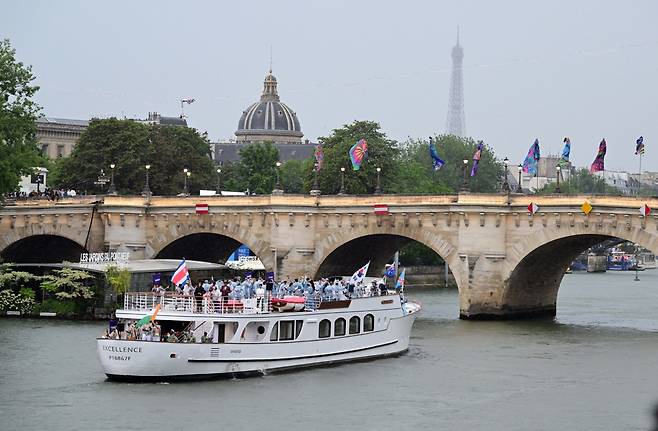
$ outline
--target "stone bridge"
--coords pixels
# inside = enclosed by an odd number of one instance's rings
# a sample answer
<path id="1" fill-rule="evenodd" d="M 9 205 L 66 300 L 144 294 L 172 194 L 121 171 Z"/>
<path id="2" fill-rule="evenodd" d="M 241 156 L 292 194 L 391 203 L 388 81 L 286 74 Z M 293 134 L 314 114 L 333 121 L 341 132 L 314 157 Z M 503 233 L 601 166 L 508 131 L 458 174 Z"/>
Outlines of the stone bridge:
<path id="1" fill-rule="evenodd" d="M 183 258 L 222 263 L 239 244 L 245 244 L 260 257 L 266 268 L 282 276 L 349 274 L 368 260 L 372 261 L 370 275 L 378 275 L 397 249 L 410 241 L 417 241 L 431 248 L 447 262 L 458 284 L 461 318 L 507 318 L 555 314 L 558 289 L 566 267 L 580 253 L 596 243 L 612 238 L 633 241 L 658 254 L 658 215 L 642 216 L 638 208 L 645 204 L 658 209 L 658 199 L 596 196 L 565 196 L 483 195 L 465 193 L 445 196 L 331 196 L 275 195 L 227 197 L 133 197 L 111 196 L 68 198 L 55 203 L 40 201 L 25 202 L 0 208 L 0 256 L 6 262 L 44 262 L 77 261 L 82 251 L 130 251 L 133 258 Z M 389 215 L 375 215 L 374 204 L 388 204 Z M 208 203 L 209 214 L 196 215 L 196 203 Z M 532 201 L 540 207 L 536 214 L 528 214 L 527 207 Z M 588 215 L 583 212 L 581 206 L 586 200 L 594 207 Z"/>

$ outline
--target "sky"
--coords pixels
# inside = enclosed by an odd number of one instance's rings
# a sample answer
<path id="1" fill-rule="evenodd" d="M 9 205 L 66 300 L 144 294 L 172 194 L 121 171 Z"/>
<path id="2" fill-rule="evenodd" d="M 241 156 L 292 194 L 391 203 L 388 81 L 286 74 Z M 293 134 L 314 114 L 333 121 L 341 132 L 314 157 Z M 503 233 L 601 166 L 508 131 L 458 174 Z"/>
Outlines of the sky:
<path id="1" fill-rule="evenodd" d="M 509 157 L 513 163 L 521 162 L 535 138 L 539 138 L 543 154 L 559 154 L 565 135 L 572 140 L 572 161 L 578 166 L 589 166 L 603 137 L 609 142 L 605 169 L 638 171 L 638 159 L 634 152 L 636 138 L 643 134 L 647 149 L 642 170 L 658 170 L 658 0 L 449 1 L 289 0 L 267 1 L 70 1 L 0 0 L 0 38 L 8 38 L 23 63 L 31 65 L 41 88 L 36 98 L 46 116 L 81 119 L 112 116 L 144 119 L 151 110 L 173 116 L 180 114 L 180 98 L 193 97 L 196 101 L 185 108 L 189 123 L 214 141 L 232 138 L 242 111 L 259 98 L 272 53 L 272 69 L 278 81 L 281 100 L 297 112 L 305 137 L 312 141 L 353 120 L 374 120 L 393 139 L 419 138 L 445 132 L 451 67 L 450 53 L 459 26 L 464 55 L 466 134 L 489 144 L 499 158 Z"/>

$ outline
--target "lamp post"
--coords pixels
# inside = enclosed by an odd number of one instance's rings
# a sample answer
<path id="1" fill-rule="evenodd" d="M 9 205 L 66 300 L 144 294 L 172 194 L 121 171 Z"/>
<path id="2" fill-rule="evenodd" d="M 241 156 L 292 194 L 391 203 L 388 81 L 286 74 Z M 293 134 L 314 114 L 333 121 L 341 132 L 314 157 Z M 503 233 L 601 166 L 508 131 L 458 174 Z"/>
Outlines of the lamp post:
<path id="1" fill-rule="evenodd" d="M 463 165 L 462 169 L 463 173 L 463 181 L 461 189 L 461 191 L 468 191 L 467 174 L 468 159 L 463 159 Z"/>
<path id="2" fill-rule="evenodd" d="M 509 160 L 506 156 L 503 161 L 505 168 L 504 180 L 502 186 L 502 191 L 506 193 L 510 193 L 510 186 L 508 180 L 508 172 Z"/>
<path id="3" fill-rule="evenodd" d="M 311 195 L 315 196 L 319 196 L 321 193 L 319 186 L 319 164 L 315 162 L 314 167 L 314 177 L 313 186 L 310 192 Z"/>
<path id="4" fill-rule="evenodd" d="M 189 194 L 187 180 L 189 171 L 188 168 L 184 168 L 183 170 L 184 178 L 184 186 L 182 194 L 185 196 L 188 196 Z"/>
<path id="5" fill-rule="evenodd" d="M 557 193 L 561 193 L 560 184 L 561 167 L 562 166 L 558 165 L 556 167 L 556 174 L 557 172 L 556 179 L 556 187 L 555 192 Z"/>
<path id="6" fill-rule="evenodd" d="M 522 182 L 521 184 L 522 176 L 522 171 L 523 167 L 520 163 L 517 168 L 518 170 L 518 183 L 516 191 L 518 193 L 523 193 Z"/>
<path id="7" fill-rule="evenodd" d="M 218 195 L 221 195 L 221 172 L 222 172 L 221 168 L 217 168 L 216 170 L 217 174 L 217 189 L 216 191 Z"/>
<path id="8" fill-rule="evenodd" d="M 151 166 L 150 164 L 146 164 L 145 167 L 145 182 L 144 189 L 142 195 L 148 197 L 152 196 L 151 195 L 151 191 L 149 185 L 149 173 Z"/>
<path id="9" fill-rule="evenodd" d="M 377 167 L 376 170 L 377 174 L 377 178 L 375 192 L 373 193 L 377 195 L 382 194 L 381 188 L 380 175 L 381 171 L 381 167 Z"/>
<path id="10" fill-rule="evenodd" d="M 275 194 L 283 194 L 283 190 L 281 186 L 280 177 L 280 168 L 282 164 L 280 161 L 277 161 L 275 165 L 276 167 L 276 182 L 275 187 L 272 193 Z"/>
<path id="11" fill-rule="evenodd" d="M 344 195 L 346 194 L 345 185 L 345 168 L 343 167 L 340 168 L 341 174 L 341 183 L 340 190 L 338 194 L 339 195 Z"/>
<path id="12" fill-rule="evenodd" d="M 111 173 L 111 180 L 110 185 L 108 191 L 108 195 L 117 195 L 117 191 L 115 186 L 114 177 L 114 172 L 116 165 L 117 164 L 112 163 L 111 165 L 110 163 Z"/>

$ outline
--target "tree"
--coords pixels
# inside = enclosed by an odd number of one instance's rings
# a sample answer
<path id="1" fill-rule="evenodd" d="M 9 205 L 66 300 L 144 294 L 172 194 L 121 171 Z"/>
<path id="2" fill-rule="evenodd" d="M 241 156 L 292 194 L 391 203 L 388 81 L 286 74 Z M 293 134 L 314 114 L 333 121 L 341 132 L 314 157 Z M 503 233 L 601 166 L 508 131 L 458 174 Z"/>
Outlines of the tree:
<path id="1" fill-rule="evenodd" d="M 45 290 L 54 294 L 59 300 L 70 299 L 82 301 L 94 298 L 94 289 L 87 284 L 95 277 L 88 272 L 65 267 L 60 269 L 54 270 L 52 274 L 43 276 L 41 286 Z"/>
<path id="2" fill-rule="evenodd" d="M 377 167 L 381 168 L 381 186 L 385 191 L 396 182 L 396 162 L 399 154 L 399 150 L 395 141 L 388 139 L 382 131 L 378 123 L 371 121 L 355 121 L 338 129 L 334 129 L 332 135 L 319 138 L 324 150 L 324 163 L 319 175 L 320 188 L 324 194 L 337 194 L 340 189 L 340 167 L 345 168 L 345 182 L 347 194 L 360 194 L 373 193 L 376 187 Z M 366 139 L 368 146 L 368 155 L 358 171 L 354 171 L 349 156 L 349 149 L 361 138 Z M 312 169 L 307 172 L 307 181 L 311 184 L 313 174 Z"/>
<path id="3" fill-rule="evenodd" d="M 40 87 L 31 84 L 34 79 L 31 66 L 25 66 L 15 58 L 15 51 L 11 46 L 8 40 L 1 40 L 0 45 L 0 195 L 16 190 L 21 176 L 32 173 L 34 167 L 38 165 L 40 159 L 36 143 L 36 121 L 40 108 L 32 99 Z"/>
<path id="4" fill-rule="evenodd" d="M 120 268 L 115 265 L 109 265 L 106 269 L 105 275 L 109 285 L 113 288 L 115 294 L 115 298 L 125 293 L 128 289 L 130 285 L 131 281 L 131 275 L 129 271 L 124 268 Z"/>
<path id="5" fill-rule="evenodd" d="M 308 177 L 308 172 L 313 170 L 313 162 L 311 158 L 307 160 L 290 160 L 284 163 L 281 167 L 281 179 L 283 190 L 287 193 L 303 193 L 309 190 L 309 182 L 304 180 Z"/>
<path id="6" fill-rule="evenodd" d="M 246 185 L 250 192 L 258 194 L 270 194 L 275 186 L 276 176 L 276 162 L 279 161 L 279 153 L 277 148 L 270 142 L 250 144 L 239 150 L 240 161 L 237 165 L 237 172 L 242 181 L 242 184 Z"/>
<path id="7" fill-rule="evenodd" d="M 568 194 L 596 194 L 619 195 L 622 193 L 619 190 L 606 184 L 603 178 L 591 174 L 587 168 L 581 168 L 579 169 L 574 169 L 568 180 L 560 182 L 560 187 L 561 193 Z M 557 183 L 548 183 L 538 191 L 538 194 L 551 194 L 556 193 Z"/>
<path id="8" fill-rule="evenodd" d="M 145 178 L 145 165 L 150 164 L 149 181 L 151 192 L 156 195 L 174 195 L 183 192 L 185 177 L 182 169 L 187 168 L 191 173 L 188 179 L 188 190 L 194 194 L 200 189 L 215 189 L 216 173 L 210 155 L 210 146 L 206 135 L 200 135 L 195 129 L 178 126 L 147 125 L 128 120 L 109 119 L 93 119 L 74 148 L 70 157 L 62 161 L 61 169 L 58 175 L 59 186 L 71 187 L 92 193 L 106 193 L 108 186 L 95 184 L 102 170 L 107 178 L 110 174 L 110 165 L 115 164 L 115 184 L 119 193 L 130 194 L 139 194 L 143 190 Z"/>

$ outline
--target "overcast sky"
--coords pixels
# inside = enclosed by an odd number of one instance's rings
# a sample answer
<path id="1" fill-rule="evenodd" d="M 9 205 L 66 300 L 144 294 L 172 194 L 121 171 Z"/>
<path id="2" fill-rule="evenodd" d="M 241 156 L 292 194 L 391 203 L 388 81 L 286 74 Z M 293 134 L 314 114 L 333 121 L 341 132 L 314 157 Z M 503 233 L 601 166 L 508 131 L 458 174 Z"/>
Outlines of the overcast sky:
<path id="1" fill-rule="evenodd" d="M 354 0 L 213 2 L 191 1 L 1 1 L 0 37 L 10 39 L 20 60 L 33 66 L 41 89 L 37 98 L 46 116 L 85 119 L 95 116 L 145 117 L 149 111 L 178 116 L 181 97 L 195 97 L 197 102 L 186 108 L 190 125 L 209 134 L 212 141 L 232 137 L 242 111 L 260 96 L 272 48 L 274 72 L 282 101 L 297 112 L 305 136 L 313 141 L 352 120 L 376 120 L 391 138 L 423 137 L 445 131 L 451 63 L 450 53 L 459 24 L 464 54 L 466 133 L 491 145 L 499 157 L 509 156 L 515 164 L 522 160 L 535 137 L 539 137 L 543 153 L 560 153 L 564 135 L 572 138 L 572 160 L 578 165 L 590 165 L 602 136 L 608 140 L 607 169 L 638 170 L 634 147 L 636 136 L 644 134 L 647 151 L 642 167 L 658 172 L 658 1 L 396 1 L 358 1 Z"/>

